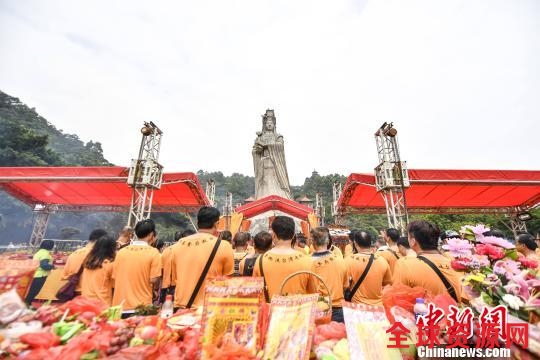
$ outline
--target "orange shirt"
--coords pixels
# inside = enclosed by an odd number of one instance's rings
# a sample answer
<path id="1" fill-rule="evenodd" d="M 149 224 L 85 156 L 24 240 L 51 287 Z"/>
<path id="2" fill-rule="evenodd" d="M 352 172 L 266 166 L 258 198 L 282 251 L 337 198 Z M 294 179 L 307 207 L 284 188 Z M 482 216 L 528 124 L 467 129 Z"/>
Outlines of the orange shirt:
<path id="1" fill-rule="evenodd" d="M 377 254 L 378 255 L 384 258 L 388 263 L 390 267 L 391 273 L 393 274 L 395 266 L 399 258 L 401 258 L 401 257 L 398 251 L 394 249 L 389 249 L 389 248 L 382 251 L 378 251 Z"/>
<path id="2" fill-rule="evenodd" d="M 448 293 L 442 281 L 429 265 L 415 257 L 406 257 L 399 261 L 395 268 L 393 282 L 395 284 L 403 284 L 412 287 L 419 286 L 424 288 L 434 296 L 441 294 Z M 451 268 L 451 260 L 446 256 L 439 254 L 421 254 L 436 265 L 454 288 L 459 300 L 462 292 L 461 281 L 462 275 Z"/>
<path id="3" fill-rule="evenodd" d="M 123 248 L 118 252 L 115 259 L 113 271 L 114 284 L 113 306 L 118 305 L 123 301 L 123 310 L 132 310 L 139 305 L 148 305 L 152 304 L 153 295 L 151 279 L 160 278 L 162 270 L 161 255 L 157 249 L 141 241 L 135 241 L 130 245 Z"/>
<path id="4" fill-rule="evenodd" d="M 161 255 L 163 269 L 162 288 L 167 288 L 171 286 L 171 277 L 172 279 L 171 272 L 172 250 L 172 249 L 175 245 L 174 243 L 173 245 L 164 249 L 162 254 Z"/>
<path id="5" fill-rule="evenodd" d="M 217 240 L 216 236 L 206 233 L 198 233 L 181 239 L 172 249 L 172 259 L 171 264 L 172 280 L 172 284 L 176 285 L 175 295 L 174 299 L 175 307 L 185 307 L 187 304 L 193 292 L 207 262 Z M 204 292 L 206 280 L 220 276 L 232 275 L 234 271 L 233 249 L 230 243 L 226 241 L 221 241 L 218 249 L 204 281 L 193 303 L 192 307 L 202 306 L 204 301 Z"/>
<path id="6" fill-rule="evenodd" d="M 312 255 L 313 264 L 312 267 L 312 271 L 321 277 L 324 281 L 331 295 L 332 303 L 332 307 L 342 307 L 342 301 L 344 298 L 344 290 L 348 285 L 347 270 L 345 262 L 340 256 L 328 251 L 322 256 L 317 256 L 317 254 Z M 318 288 L 319 294 L 326 296 L 327 294 L 326 289 L 323 284 L 319 284 Z"/>
<path id="7" fill-rule="evenodd" d="M 253 271 L 253 277 L 261 277 L 259 269 L 259 263 L 263 258 L 263 270 L 270 301 L 275 293 L 279 295 L 282 283 L 288 276 L 295 272 L 303 270 L 306 271 L 311 271 L 312 267 L 312 261 L 310 256 L 300 251 L 296 251 L 289 253 L 276 253 L 271 249 L 262 256 L 257 259 Z M 293 277 L 287 282 L 283 290 L 283 294 L 312 294 L 317 293 L 314 277 L 306 274 L 303 274 Z"/>
<path id="8" fill-rule="evenodd" d="M 93 247 L 94 242 L 90 242 L 84 247 L 76 250 L 67 257 L 66 263 L 63 269 L 62 279 L 64 280 L 68 279 L 71 275 L 76 274 L 80 269 L 84 260 Z M 80 292 L 81 290 L 81 284 L 83 281 L 84 275 L 84 271 L 77 286 L 76 287 L 75 291 Z"/>
<path id="9" fill-rule="evenodd" d="M 353 303 L 362 303 L 370 305 L 382 305 L 382 287 L 392 282 L 392 278 L 390 268 L 388 263 L 382 256 L 378 256 L 375 253 L 375 258 L 369 270 L 367 275 L 360 286 L 355 293 L 352 300 Z M 370 255 L 357 253 L 359 254 L 354 254 L 345 259 L 347 270 L 348 278 L 352 279 L 351 286 L 351 291 L 354 286 L 364 271 L 369 261 Z"/>
<path id="10" fill-rule="evenodd" d="M 330 249 L 331 252 L 335 255 L 343 259 L 343 254 L 340 248 L 335 245 L 332 245 Z"/>
<path id="11" fill-rule="evenodd" d="M 110 306 L 112 302 L 112 291 L 114 283 L 112 278 L 113 268 L 113 264 L 110 260 L 106 259 L 102 264 L 101 268 L 89 270 L 91 269 L 83 269 L 84 281 L 81 281 L 81 293 L 83 297 L 101 300 Z"/>
<path id="12" fill-rule="evenodd" d="M 344 258 L 345 258 L 353 254 L 353 248 L 351 243 L 350 243 L 346 245 L 344 251 L 344 255 L 343 253 Z"/>

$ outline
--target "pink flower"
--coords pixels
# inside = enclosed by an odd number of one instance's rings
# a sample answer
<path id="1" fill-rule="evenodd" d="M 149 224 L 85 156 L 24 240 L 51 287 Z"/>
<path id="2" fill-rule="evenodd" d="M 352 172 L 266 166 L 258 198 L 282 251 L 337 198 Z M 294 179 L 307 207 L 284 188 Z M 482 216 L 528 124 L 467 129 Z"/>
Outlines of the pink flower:
<path id="1" fill-rule="evenodd" d="M 527 275 L 527 271 L 523 271 L 518 275 L 512 276 L 508 284 L 503 288 L 507 291 L 515 295 L 520 297 L 523 301 L 528 302 L 535 301 L 535 299 L 532 299 L 531 296 L 535 287 L 540 286 L 540 279 L 536 278 L 530 280 L 526 280 Z"/>
<path id="2" fill-rule="evenodd" d="M 490 267 L 490 262 L 487 256 L 483 255 L 472 255 L 467 257 L 458 257 L 451 261 L 451 265 L 453 269 L 458 271 L 469 270 L 479 270 L 484 267 Z"/>
<path id="3" fill-rule="evenodd" d="M 483 244 L 488 244 L 500 247 L 506 249 L 514 249 L 515 245 L 508 241 L 508 240 L 491 236 L 486 236 L 488 237 L 483 237 L 478 239 L 479 242 Z"/>
<path id="4" fill-rule="evenodd" d="M 481 255 L 486 255 L 491 259 L 498 260 L 496 259 L 501 259 L 505 257 L 505 253 L 503 249 L 499 247 L 488 244 L 480 244 L 475 247 L 475 250 L 476 254 Z"/>
<path id="5" fill-rule="evenodd" d="M 447 240 L 447 244 L 443 245 L 442 247 L 444 250 L 448 250 L 453 257 L 457 257 L 468 256 L 472 254 L 471 250 L 474 246 L 470 244 L 468 240 L 459 239 L 455 238 L 451 238 Z"/>
<path id="6" fill-rule="evenodd" d="M 495 274 L 491 273 L 492 274 L 488 274 L 484 280 L 483 283 L 489 287 L 498 287 L 502 286 L 502 283 L 499 277 Z"/>
<path id="7" fill-rule="evenodd" d="M 483 234 L 488 231 L 490 231 L 490 229 L 486 227 L 482 224 L 478 224 L 474 227 L 471 227 L 472 231 L 475 235 L 477 239 L 478 240 L 483 237 Z"/>
<path id="8" fill-rule="evenodd" d="M 468 268 L 463 262 L 461 259 L 455 259 L 451 261 L 451 266 L 454 270 L 459 271 L 463 271 L 468 270 Z"/>
<path id="9" fill-rule="evenodd" d="M 538 268 L 538 263 L 536 260 L 527 258 L 524 256 L 520 256 L 518 260 L 523 266 L 530 269 L 534 269 Z"/>
<path id="10" fill-rule="evenodd" d="M 505 260 L 500 260 L 495 263 L 493 267 L 493 273 L 505 276 L 509 281 L 514 276 L 521 274 L 520 266 L 519 262 L 514 261 L 509 259 Z"/>

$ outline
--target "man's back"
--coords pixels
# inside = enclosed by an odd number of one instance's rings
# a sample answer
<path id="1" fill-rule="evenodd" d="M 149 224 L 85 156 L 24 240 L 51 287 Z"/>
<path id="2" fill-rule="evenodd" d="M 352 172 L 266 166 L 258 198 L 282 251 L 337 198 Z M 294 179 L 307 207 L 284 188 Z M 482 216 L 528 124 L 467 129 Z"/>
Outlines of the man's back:
<path id="1" fill-rule="evenodd" d="M 345 261 L 340 256 L 328 251 L 328 253 L 323 256 L 312 255 L 313 262 L 312 271 L 322 277 L 332 296 L 332 303 L 333 307 L 341 307 L 342 305 L 341 301 L 344 299 L 344 288 L 348 286 L 347 275 L 347 271 Z M 321 283 L 319 287 L 319 294 L 324 288 Z"/>
<path id="2" fill-rule="evenodd" d="M 291 274 L 298 271 L 311 271 L 312 265 L 311 257 L 299 251 L 293 251 L 289 253 L 277 253 L 270 250 L 258 258 L 253 269 L 253 276 L 261 276 L 259 264 L 262 258 L 263 264 L 263 270 L 270 301 L 274 294 L 279 294 L 282 282 Z M 308 294 L 317 292 L 313 277 L 308 275 L 299 275 L 290 279 L 284 288 L 284 294 Z"/>
<path id="3" fill-rule="evenodd" d="M 391 273 L 393 274 L 394 269 L 397 262 L 401 257 L 398 252 L 390 248 L 386 248 L 386 249 L 378 251 L 377 254 L 385 259 L 388 263 L 389 264 Z"/>
<path id="4" fill-rule="evenodd" d="M 382 305 L 382 288 L 383 286 L 391 283 L 392 278 L 389 266 L 386 260 L 382 257 L 375 256 L 375 258 L 364 280 L 353 296 L 352 302 L 357 303 L 363 303 L 371 305 Z M 349 256 L 346 260 L 348 277 L 352 278 L 351 291 L 354 286 L 366 268 L 369 261 L 370 254 L 359 253 Z"/>
<path id="5" fill-rule="evenodd" d="M 171 248 L 172 254 L 171 264 L 172 286 L 176 286 L 175 295 L 175 307 L 185 307 L 191 296 L 213 249 L 217 240 L 216 236 L 206 233 L 198 233 L 181 239 L 175 246 Z M 208 272 L 206 279 L 233 274 L 234 270 L 233 250 L 231 244 L 226 241 L 221 241 L 217 252 Z M 193 306 L 202 306 L 204 299 L 204 293 L 205 283 L 203 283 L 194 301 Z"/>
<path id="6" fill-rule="evenodd" d="M 401 283 L 411 287 L 419 286 L 424 288 L 433 296 L 441 294 L 448 294 L 448 293 L 441 279 L 429 265 L 415 257 L 407 257 L 397 263 L 393 277 L 393 284 Z M 461 277 L 459 273 L 452 269 L 451 264 L 451 260 L 442 254 L 421 254 L 429 260 L 433 262 L 453 287 L 459 299 L 461 295 Z"/>
<path id="7" fill-rule="evenodd" d="M 123 306 L 124 310 L 132 310 L 139 305 L 152 305 L 152 287 L 151 280 L 160 277 L 162 271 L 161 256 L 158 250 L 145 243 L 141 244 L 135 243 L 121 249 L 117 254 L 114 262 L 113 275 L 115 286 L 114 285 L 113 305 L 118 305 L 124 301 Z"/>

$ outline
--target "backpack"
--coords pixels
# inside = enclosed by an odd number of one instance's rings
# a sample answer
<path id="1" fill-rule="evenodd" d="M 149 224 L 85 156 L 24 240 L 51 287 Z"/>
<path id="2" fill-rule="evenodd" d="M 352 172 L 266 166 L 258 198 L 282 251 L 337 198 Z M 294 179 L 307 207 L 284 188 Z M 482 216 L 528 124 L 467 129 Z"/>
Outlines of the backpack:
<path id="1" fill-rule="evenodd" d="M 253 275 L 253 271 L 255 264 L 256 261 L 259 256 L 258 254 L 256 257 L 248 258 L 245 259 L 244 267 L 242 276 L 251 276 Z"/>

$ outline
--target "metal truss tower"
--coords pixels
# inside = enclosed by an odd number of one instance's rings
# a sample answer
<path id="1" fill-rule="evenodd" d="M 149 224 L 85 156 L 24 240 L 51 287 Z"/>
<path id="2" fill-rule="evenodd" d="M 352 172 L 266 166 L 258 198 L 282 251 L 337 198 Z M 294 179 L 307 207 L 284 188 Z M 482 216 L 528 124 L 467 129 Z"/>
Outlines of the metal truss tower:
<path id="1" fill-rule="evenodd" d="M 522 209 L 518 207 L 513 208 L 509 214 L 510 220 L 510 229 L 513 233 L 515 239 L 518 235 L 522 233 L 527 233 L 527 229 L 526 222 L 531 219 L 531 214 Z"/>
<path id="2" fill-rule="evenodd" d="M 215 204 L 215 189 L 216 191 L 215 184 L 215 180 L 213 179 L 208 179 L 206 184 L 206 188 L 205 190 L 206 196 L 209 200 L 210 206 L 214 206 Z"/>
<path id="3" fill-rule="evenodd" d="M 39 246 L 44 237 L 47 228 L 50 215 L 56 210 L 55 206 L 41 205 L 39 204 L 34 207 L 34 223 L 33 228 L 29 242 L 30 247 L 35 247 Z"/>
<path id="4" fill-rule="evenodd" d="M 323 202 L 322 194 L 318 192 L 317 194 L 316 192 L 315 207 L 315 212 L 318 217 L 320 226 L 325 226 L 324 217 L 325 219 L 325 208 Z"/>
<path id="5" fill-rule="evenodd" d="M 336 180 L 333 184 L 333 196 L 332 211 L 332 215 L 334 218 L 334 223 L 337 225 L 343 225 L 343 219 L 342 215 L 339 210 L 337 204 L 342 192 L 342 186 L 341 182 L 337 181 Z"/>
<path id="6" fill-rule="evenodd" d="M 406 162 L 402 162 L 400 158 L 398 143 L 396 138 L 397 132 L 392 123 L 388 124 L 385 122 L 375 133 L 379 164 L 375 169 L 376 185 L 377 189 L 381 194 L 385 202 L 389 227 L 398 229 L 404 234 L 408 221 L 408 216 L 406 202 L 405 191 L 410 185 L 408 174 L 406 166 Z"/>
<path id="7" fill-rule="evenodd" d="M 153 197 L 153 190 L 160 189 L 162 182 L 163 170 L 163 166 L 158 163 L 162 135 L 162 131 L 152 122 L 145 122 L 143 128 L 141 129 L 142 137 L 138 158 L 132 160 L 127 182 L 128 186 L 133 187 L 132 198 L 128 219 L 128 226 L 133 226 L 139 221 L 150 217 Z"/>
<path id="8" fill-rule="evenodd" d="M 233 213 L 232 198 L 232 193 L 230 192 L 226 192 L 225 204 L 223 207 L 223 215 L 225 219 L 225 228 L 226 230 L 230 230 L 232 211 Z"/>

